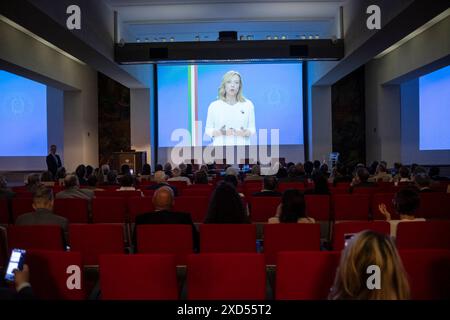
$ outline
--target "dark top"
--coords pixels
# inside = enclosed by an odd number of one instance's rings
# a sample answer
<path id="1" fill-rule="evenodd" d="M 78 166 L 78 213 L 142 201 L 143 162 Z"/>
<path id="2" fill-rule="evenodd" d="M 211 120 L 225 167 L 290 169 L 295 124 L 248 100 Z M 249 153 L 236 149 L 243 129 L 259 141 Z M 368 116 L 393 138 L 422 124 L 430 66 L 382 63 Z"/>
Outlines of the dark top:
<path id="1" fill-rule="evenodd" d="M 52 154 L 49 154 L 46 158 L 47 168 L 48 166 L 48 171 L 52 172 L 53 176 L 56 177 L 56 175 L 58 168 L 62 167 L 62 163 L 60 158 L 59 155 L 55 154 L 55 158 Z M 56 156 L 56 161 L 55 159 Z"/>
<path id="2" fill-rule="evenodd" d="M 195 226 L 189 213 L 175 212 L 163 210 L 143 214 L 136 216 L 135 224 L 135 228 L 133 234 L 133 243 L 137 252 L 137 235 L 136 233 L 138 225 L 153 224 L 187 224 L 192 226 L 193 246 L 194 251 L 197 252 L 199 247 L 199 237 L 198 232 Z"/>
<path id="3" fill-rule="evenodd" d="M 7 288 L 0 288 L 0 300 L 28 300 L 33 299 L 35 298 L 33 294 L 32 289 L 30 286 L 29 286 L 22 288 L 18 293 L 14 290 Z"/>

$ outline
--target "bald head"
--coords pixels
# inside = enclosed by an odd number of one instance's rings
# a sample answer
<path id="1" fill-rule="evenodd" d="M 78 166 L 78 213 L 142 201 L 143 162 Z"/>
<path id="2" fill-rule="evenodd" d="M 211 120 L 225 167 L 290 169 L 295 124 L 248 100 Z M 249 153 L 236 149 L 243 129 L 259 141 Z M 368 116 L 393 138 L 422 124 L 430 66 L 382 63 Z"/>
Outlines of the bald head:
<path id="1" fill-rule="evenodd" d="M 159 187 L 155 192 L 153 196 L 153 203 L 155 210 L 159 211 L 162 210 L 166 210 L 170 211 L 172 209 L 174 196 L 172 189 L 169 187 Z"/>

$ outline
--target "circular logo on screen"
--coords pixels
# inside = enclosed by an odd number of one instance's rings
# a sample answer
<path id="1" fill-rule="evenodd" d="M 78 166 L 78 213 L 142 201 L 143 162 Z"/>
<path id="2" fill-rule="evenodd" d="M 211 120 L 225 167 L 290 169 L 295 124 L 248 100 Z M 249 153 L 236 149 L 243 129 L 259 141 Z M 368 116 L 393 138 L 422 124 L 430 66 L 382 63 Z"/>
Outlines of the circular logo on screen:
<path id="1" fill-rule="evenodd" d="M 33 105 L 29 99 L 19 94 L 8 94 L 3 102 L 3 114 L 8 115 L 12 117 L 20 117 L 29 114 L 33 112 Z"/>

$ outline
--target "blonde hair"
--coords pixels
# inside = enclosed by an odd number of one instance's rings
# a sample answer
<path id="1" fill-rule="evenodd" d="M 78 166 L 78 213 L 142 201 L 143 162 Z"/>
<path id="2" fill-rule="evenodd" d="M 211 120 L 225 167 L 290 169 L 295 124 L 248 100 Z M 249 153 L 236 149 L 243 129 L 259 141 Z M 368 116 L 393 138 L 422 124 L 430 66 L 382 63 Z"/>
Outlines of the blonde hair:
<path id="1" fill-rule="evenodd" d="M 226 99 L 226 95 L 225 86 L 226 82 L 230 80 L 233 76 L 237 76 L 239 77 L 239 81 L 240 83 L 238 92 L 236 96 L 237 101 L 241 102 L 245 102 L 246 101 L 242 93 L 243 86 L 242 79 L 241 75 L 236 71 L 230 70 L 232 71 L 229 71 L 223 76 L 221 84 L 218 90 L 218 97 L 223 101 L 227 100 Z"/>
<path id="2" fill-rule="evenodd" d="M 346 299 L 365 300 L 404 300 L 410 298 L 410 289 L 406 274 L 402 263 L 392 239 L 388 236 L 367 230 L 356 234 L 342 253 L 340 263 L 336 273 L 335 281 L 328 298 L 334 300 Z M 371 265 L 375 265 L 379 267 L 381 271 L 380 278 L 381 288 L 371 290 L 367 288 L 367 278 L 371 275 L 366 273 L 367 268 Z"/>

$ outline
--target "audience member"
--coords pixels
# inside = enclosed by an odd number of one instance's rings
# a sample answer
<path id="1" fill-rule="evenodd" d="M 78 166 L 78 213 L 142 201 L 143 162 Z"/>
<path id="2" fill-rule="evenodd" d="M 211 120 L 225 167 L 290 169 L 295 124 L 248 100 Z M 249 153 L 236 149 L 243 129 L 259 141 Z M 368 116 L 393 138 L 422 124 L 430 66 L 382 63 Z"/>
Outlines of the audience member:
<path id="1" fill-rule="evenodd" d="M 194 175 L 194 184 L 205 184 L 205 185 L 209 184 L 207 173 L 204 171 L 197 171 Z"/>
<path id="2" fill-rule="evenodd" d="M 108 172 L 107 176 L 106 185 L 111 186 L 118 186 L 119 184 L 117 178 L 117 172 L 114 170 L 112 170 Z"/>
<path id="3" fill-rule="evenodd" d="M 40 175 L 37 173 L 32 173 L 27 176 L 27 182 L 26 187 L 27 191 L 33 193 L 41 186 L 42 186 L 40 179 Z"/>
<path id="4" fill-rule="evenodd" d="M 211 197 L 205 221 L 205 223 L 220 223 L 231 224 L 250 223 L 249 219 L 246 213 L 245 207 L 242 200 L 235 187 L 229 183 L 225 182 L 221 182 L 214 191 Z"/>
<path id="5" fill-rule="evenodd" d="M 416 210 L 420 207 L 420 198 L 419 194 L 414 188 L 410 187 L 409 188 L 405 188 L 397 192 L 393 200 L 394 207 L 396 211 L 400 216 L 400 220 L 391 220 L 391 214 L 384 203 L 379 204 L 379 211 L 386 217 L 386 221 L 389 221 L 391 225 L 391 236 L 394 237 L 396 236 L 398 223 L 402 222 L 425 221 L 425 219 L 421 218 L 416 218 L 415 215 Z"/>
<path id="6" fill-rule="evenodd" d="M 330 191 L 328 185 L 328 179 L 323 175 L 316 177 L 316 178 L 314 182 L 314 189 L 306 190 L 305 192 L 305 196 L 306 194 L 321 195 L 330 195 Z"/>
<path id="7" fill-rule="evenodd" d="M 22 270 L 14 269 L 14 285 L 15 289 L 5 288 L 0 288 L 0 300 L 30 300 L 35 298 L 33 294 L 32 289 L 30 283 L 30 272 L 28 264 L 24 264 Z"/>
<path id="8" fill-rule="evenodd" d="M 55 197 L 57 198 L 55 199 L 75 198 L 79 198 L 89 200 L 93 199 L 94 193 L 92 190 L 86 189 L 81 189 L 79 184 L 78 177 L 75 175 L 67 175 L 65 179 L 64 178 L 64 183 L 65 187 L 63 191 L 58 192 Z"/>
<path id="9" fill-rule="evenodd" d="M 154 181 L 157 183 L 147 187 L 148 190 L 156 190 L 160 188 L 161 187 L 166 186 L 171 188 L 175 196 L 179 195 L 178 194 L 178 191 L 176 187 L 168 184 L 167 181 L 167 177 L 164 171 L 156 171 L 154 177 Z"/>
<path id="10" fill-rule="evenodd" d="M 93 175 L 94 169 L 91 165 L 87 165 L 86 168 L 86 180 L 90 178 L 89 177 Z"/>
<path id="11" fill-rule="evenodd" d="M 135 181 L 134 177 L 130 174 L 126 174 L 120 178 L 120 183 L 121 187 L 116 191 L 136 191 L 135 185 Z"/>
<path id="12" fill-rule="evenodd" d="M 342 253 L 339 265 L 336 274 L 333 286 L 330 291 L 329 299 L 334 300 L 408 300 L 410 297 L 410 289 L 406 273 L 394 243 L 389 236 L 367 230 L 354 235 Z M 368 288 L 367 281 L 370 276 L 367 272 L 369 266 L 378 266 L 380 270 L 380 287 L 373 289 Z"/>
<path id="13" fill-rule="evenodd" d="M 254 165 L 251 169 L 250 174 L 247 174 L 245 178 L 245 181 L 258 181 L 263 180 L 263 177 L 261 175 L 261 169 L 259 165 Z"/>
<path id="14" fill-rule="evenodd" d="M 353 180 L 350 186 L 349 192 L 352 193 L 355 187 L 356 188 L 370 188 L 378 186 L 376 184 L 372 182 L 368 182 L 369 176 L 370 178 L 369 172 L 366 168 L 362 167 L 361 167 L 357 169 L 355 178 Z"/>
<path id="15" fill-rule="evenodd" d="M 169 183 L 171 181 L 182 181 L 186 182 L 187 185 L 191 185 L 191 182 L 189 178 L 184 176 L 181 176 L 181 169 L 178 167 L 176 167 L 172 169 L 172 177 L 168 179 Z"/>
<path id="16" fill-rule="evenodd" d="M 392 181 L 392 177 L 388 172 L 387 174 L 387 169 L 385 165 L 381 163 L 377 166 L 375 174 L 367 180 L 370 182 L 390 182 Z"/>
<path id="17" fill-rule="evenodd" d="M 284 192 L 282 197 L 281 202 L 277 209 L 276 215 L 268 220 L 268 223 L 315 223 L 315 220 L 312 218 L 307 216 L 306 212 L 304 194 L 297 189 L 289 189 Z"/>
<path id="18" fill-rule="evenodd" d="M 129 165 L 125 164 L 123 164 L 120 169 L 120 175 L 122 176 L 129 175 L 131 174 L 131 170 Z"/>
<path id="19" fill-rule="evenodd" d="M 192 226 L 192 233 L 193 237 L 194 251 L 197 251 L 199 247 L 199 239 L 198 232 L 194 225 L 190 214 L 172 211 L 174 203 L 174 194 L 172 189 L 167 186 L 162 186 L 155 191 L 152 200 L 155 210 L 156 211 L 149 213 L 145 213 L 137 216 L 135 222 L 135 227 L 133 235 L 133 242 L 137 253 L 139 250 L 137 242 L 137 226 L 145 224 L 186 224 Z"/>
<path id="20" fill-rule="evenodd" d="M 164 171 L 167 177 L 170 178 L 172 177 L 172 167 L 171 162 L 170 164 L 169 162 L 164 165 Z"/>
<path id="21" fill-rule="evenodd" d="M 55 180 L 53 175 L 52 172 L 48 171 L 44 171 L 43 173 L 42 171 L 40 178 L 41 184 L 47 187 L 53 187 L 55 183 Z"/>
<path id="22" fill-rule="evenodd" d="M 256 192 L 251 195 L 254 197 L 259 197 L 264 196 L 262 197 L 271 196 L 280 197 L 282 194 L 280 192 L 276 191 L 278 184 L 278 180 L 276 176 L 264 176 L 263 184 L 263 188 L 260 192 Z"/>
<path id="23" fill-rule="evenodd" d="M 64 181 L 64 179 L 66 176 L 66 171 L 65 167 L 59 167 L 56 176 L 56 180 L 59 185 L 63 185 Z"/>
<path id="24" fill-rule="evenodd" d="M 54 201 L 52 189 L 41 186 L 36 191 L 34 194 L 32 206 L 35 211 L 18 216 L 15 222 L 16 225 L 57 225 L 61 226 L 67 240 L 68 224 L 68 220 L 61 216 L 57 215 L 53 213 L 53 207 Z"/>
<path id="25" fill-rule="evenodd" d="M 419 173 L 414 176 L 414 180 L 416 184 L 416 185 L 421 193 L 426 192 L 434 192 L 434 191 L 431 187 L 431 180 L 429 176 L 425 173 Z"/>
<path id="26" fill-rule="evenodd" d="M 0 199 L 3 198 L 11 199 L 12 198 L 15 196 L 15 193 L 9 188 L 8 187 L 6 178 L 4 176 L 0 176 Z"/>
<path id="27" fill-rule="evenodd" d="M 85 177 L 86 175 L 86 169 L 85 165 L 81 164 L 76 169 L 75 173 L 78 178 L 79 184 L 80 185 L 85 186 L 87 185 L 87 181 Z"/>

